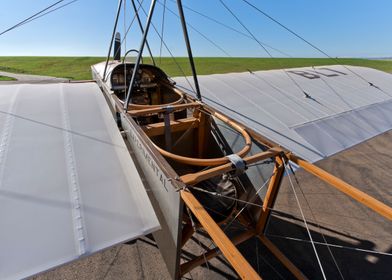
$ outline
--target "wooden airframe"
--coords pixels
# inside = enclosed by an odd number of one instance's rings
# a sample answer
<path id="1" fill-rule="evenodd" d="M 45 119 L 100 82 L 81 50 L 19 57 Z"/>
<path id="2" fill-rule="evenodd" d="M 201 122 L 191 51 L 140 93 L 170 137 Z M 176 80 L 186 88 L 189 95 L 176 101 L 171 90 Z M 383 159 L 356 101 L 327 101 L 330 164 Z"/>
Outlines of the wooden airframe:
<path id="1" fill-rule="evenodd" d="M 177 266 L 176 271 L 171 275 L 175 278 L 180 277 L 206 261 L 219 255 L 223 254 L 241 278 L 246 279 L 262 279 L 237 249 L 237 245 L 253 237 L 257 237 L 273 255 L 298 279 L 307 279 L 305 275 L 291 262 L 265 234 L 266 225 L 278 194 L 287 165 L 292 161 L 299 167 L 326 182 L 332 187 L 342 192 L 388 219 L 392 221 L 392 208 L 386 205 L 311 163 L 303 159 L 244 125 L 202 102 L 183 12 L 181 1 L 177 0 L 178 7 L 195 83 L 198 100 L 184 93 L 180 93 L 183 97 L 181 103 L 157 104 L 151 107 L 135 107 L 130 103 L 135 84 L 139 78 L 137 72 L 142 65 L 140 64 L 144 46 L 147 42 L 147 36 L 156 1 L 152 0 L 150 10 L 145 28 L 142 41 L 135 64 L 129 66 L 132 70 L 129 79 L 122 79 L 129 82 L 125 87 L 127 94 L 120 99 L 108 82 L 107 72 L 112 73 L 114 67 L 110 66 L 108 72 L 109 54 L 103 74 L 93 68 L 93 74 L 98 83 L 102 88 L 112 107 L 115 116 L 121 123 L 129 143 L 134 150 L 138 146 L 145 146 L 144 157 L 138 156 L 138 160 L 153 160 L 158 166 L 145 165 L 146 169 L 157 169 L 161 178 L 169 178 L 170 183 L 167 187 L 175 187 L 169 195 L 177 199 L 173 192 L 179 193 L 180 203 L 175 206 L 178 217 L 177 225 L 180 231 L 177 236 L 176 229 L 167 235 L 173 237 L 178 253 L 183 245 L 191 238 L 195 231 L 195 224 L 188 219 L 181 219 L 183 205 L 195 216 L 198 222 L 197 226 L 208 234 L 217 247 L 180 265 L 177 256 L 171 258 L 175 261 L 169 261 L 171 266 Z M 214 117 L 234 127 L 244 138 L 248 146 L 248 140 L 252 139 L 265 147 L 263 151 L 251 156 L 246 156 L 247 152 L 237 153 L 245 164 L 248 165 L 270 159 L 274 162 L 273 174 L 271 178 L 257 218 L 254 223 L 250 223 L 247 217 L 238 213 L 238 220 L 246 225 L 249 229 L 239 235 L 229 238 L 221 228 L 221 224 L 215 221 L 203 205 L 191 191 L 194 186 L 203 181 L 235 171 L 236 166 L 227 160 L 217 159 L 214 165 L 209 158 L 204 164 L 201 158 L 192 160 L 201 166 L 213 166 L 207 169 L 195 172 L 189 172 L 179 177 L 176 173 L 167 163 L 164 158 L 187 163 L 182 156 L 177 156 L 152 142 L 148 137 L 167 136 L 167 132 L 178 132 L 185 131 L 190 128 L 199 129 L 199 147 L 203 146 L 204 137 L 203 128 L 205 117 L 201 112 Z M 153 115 L 162 114 L 170 115 L 176 112 L 194 109 L 193 116 L 172 120 L 168 118 L 163 121 L 140 126 L 134 119 Z M 174 85 L 166 82 L 161 87 L 170 87 L 175 91 L 180 91 Z M 162 199 L 161 194 L 157 194 L 157 190 L 152 188 L 156 200 Z M 160 248 L 165 259 L 170 258 L 165 250 Z M 113 33 L 114 38 L 119 11 Z M 167 202 L 164 206 L 162 212 L 168 208 Z M 170 231 L 167 227 L 170 222 L 162 226 Z M 158 208 L 163 206 L 158 200 Z M 158 240 L 165 238 L 157 235 Z M 122 1 L 118 3 L 120 9 Z"/>

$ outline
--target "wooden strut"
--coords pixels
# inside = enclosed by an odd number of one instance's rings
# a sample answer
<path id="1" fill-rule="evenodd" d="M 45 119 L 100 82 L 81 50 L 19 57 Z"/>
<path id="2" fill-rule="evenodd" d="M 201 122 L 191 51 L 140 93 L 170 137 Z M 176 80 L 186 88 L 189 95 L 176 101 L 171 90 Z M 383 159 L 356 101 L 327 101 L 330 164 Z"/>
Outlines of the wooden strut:
<path id="1" fill-rule="evenodd" d="M 267 248 L 296 278 L 300 280 L 307 279 L 305 275 L 278 249 L 270 240 L 266 238 L 264 234 L 267 222 L 271 214 L 271 210 L 276 200 L 278 193 L 283 177 L 285 169 L 282 158 L 279 156 L 275 156 L 275 164 L 273 174 L 274 174 L 271 178 L 263 204 L 259 218 L 258 223 L 257 221 L 255 233 L 256 231 L 257 236 L 260 240 Z"/>
<path id="2" fill-rule="evenodd" d="M 282 264 L 299 280 L 303 280 L 308 279 L 288 258 L 264 235 L 258 235 L 259 240 L 261 241 L 274 256 L 279 259 Z"/>
<path id="3" fill-rule="evenodd" d="M 280 187 L 284 172 L 284 167 L 282 159 L 278 155 L 275 158 L 275 164 L 273 174 L 275 174 L 271 177 L 270 181 L 265 198 L 264 199 L 263 206 L 261 210 L 260 216 L 256 226 L 256 232 L 259 234 L 264 233 L 265 227 L 267 222 L 270 215 L 271 209 L 272 208 L 277 196 L 279 188 Z"/>
<path id="4" fill-rule="evenodd" d="M 262 279 L 253 268 L 246 260 L 230 240 L 207 212 L 197 199 L 190 192 L 185 190 L 181 190 L 180 193 L 181 197 L 186 205 L 190 210 L 196 217 L 200 223 L 226 258 L 230 263 L 235 270 L 242 279 Z"/>
<path id="5" fill-rule="evenodd" d="M 185 224 L 181 234 L 182 238 L 181 243 L 181 248 L 185 245 L 187 241 L 191 238 L 194 233 L 194 229 L 193 225 L 189 222 L 190 223 Z"/>
<path id="6" fill-rule="evenodd" d="M 389 220 L 392 220 L 392 208 L 388 206 L 367 194 L 361 191 L 340 179 L 327 172 L 316 166 L 292 154 L 287 154 L 287 158 L 310 173 L 314 175 L 357 201 L 373 210 Z"/>
<path id="7" fill-rule="evenodd" d="M 260 279 L 260 277 L 241 254 L 235 246 L 253 237 L 257 237 L 270 252 L 298 279 L 308 279 L 264 234 L 265 228 L 269 218 L 281 184 L 285 170 L 283 161 L 288 159 L 312 174 L 388 219 L 392 221 L 392 208 L 384 204 L 340 179 L 301 158 L 294 155 L 290 152 L 274 145 L 250 131 L 253 138 L 272 148 L 262 153 L 244 158 L 247 164 L 255 163 L 265 159 L 275 157 L 274 175 L 271 177 L 260 215 L 255 228 L 237 236 L 230 240 L 215 221 L 211 217 L 196 198 L 189 192 L 184 190 L 180 191 L 181 198 L 197 218 L 203 228 L 210 236 L 215 243 L 217 247 L 185 263 L 180 265 L 180 274 L 183 275 L 208 260 L 217 256 L 221 253 L 225 256 L 241 278 L 246 279 Z M 222 163 L 207 170 L 182 176 L 181 180 L 187 185 L 193 185 L 205 180 L 234 170 L 231 163 Z M 212 112 L 211 114 L 232 126 L 244 136 L 246 140 L 251 141 L 247 131 L 234 121 L 216 112 Z M 130 111 L 131 115 L 138 116 L 158 113 L 167 110 L 163 107 Z M 187 128 L 192 122 L 199 122 L 197 117 L 184 120 L 177 120 L 177 123 L 173 122 L 173 126 L 180 131 Z M 162 134 L 162 125 L 155 124 L 143 128 L 148 135 Z M 201 106 L 198 102 L 170 106 L 176 111 Z M 182 247 L 194 232 L 190 225 L 183 233 Z M 163 155 L 165 151 L 157 147 Z"/>
<path id="8" fill-rule="evenodd" d="M 188 118 L 184 119 L 172 120 L 170 122 L 170 126 L 171 132 L 175 132 L 187 130 L 190 126 L 197 127 L 199 126 L 199 120 L 195 118 Z M 161 135 L 163 135 L 165 130 L 165 126 L 164 122 L 158 122 L 160 123 L 155 123 L 146 125 L 141 127 L 146 134 L 147 136 L 151 137 Z"/>
<path id="9" fill-rule="evenodd" d="M 206 139 L 206 134 L 207 136 L 206 129 L 207 129 L 206 125 L 207 121 L 205 113 L 199 112 L 199 118 L 200 124 L 198 128 L 198 132 L 197 151 L 199 159 L 204 157 L 204 150 Z"/>
<path id="10" fill-rule="evenodd" d="M 180 268 L 180 272 L 181 276 L 182 276 L 190 271 L 195 268 L 203 264 L 207 259 L 207 261 L 221 254 L 222 252 L 216 247 L 193 259 L 185 263 L 181 264 Z M 234 237 L 231 241 L 234 245 L 237 245 L 242 243 L 246 241 L 255 236 L 255 235 L 254 231 L 249 230 L 239 235 Z"/>
<path id="11" fill-rule="evenodd" d="M 138 116 L 143 116 L 153 114 L 161 113 L 167 111 L 167 109 L 169 109 L 173 112 L 182 110 L 187 109 L 200 107 L 201 105 L 200 103 L 196 102 L 191 102 L 193 103 L 188 103 L 173 105 L 162 105 L 158 107 L 147 108 L 138 110 L 132 110 L 127 112 L 133 117 Z"/>
<path id="12" fill-rule="evenodd" d="M 312 174 L 316 176 L 385 217 L 392 220 L 392 210 L 391 208 L 329 173 L 306 161 L 289 153 L 282 155 L 282 151 L 279 147 L 250 157 L 246 158 L 248 164 L 272 157 L 275 157 L 275 161 L 274 174 L 271 178 L 260 215 L 255 230 L 250 230 L 240 235 L 235 237 L 230 241 L 217 224 L 212 219 L 203 207 L 191 193 L 186 191 L 181 191 L 181 196 L 185 203 L 196 217 L 215 243 L 217 247 L 181 265 L 180 270 L 181 276 L 208 260 L 217 256 L 222 252 L 242 279 L 250 279 L 247 277 L 259 277 L 253 269 L 242 256 L 235 246 L 255 236 L 259 239 L 268 250 L 298 279 L 308 279 L 264 234 L 266 224 L 271 214 L 271 210 L 278 194 L 285 170 L 283 161 L 286 160 L 285 156 L 292 161 Z M 195 184 L 207 179 L 232 170 L 231 164 L 227 164 L 193 174 L 188 174 L 181 177 L 182 181 L 189 185 Z"/>
<path id="13" fill-rule="evenodd" d="M 233 167 L 231 163 L 227 163 L 201 172 L 187 174 L 180 177 L 183 182 L 188 185 L 193 185 L 200 182 L 213 177 L 232 171 Z M 271 158 L 275 156 L 280 153 L 280 149 L 270 149 L 270 150 L 263 152 L 247 157 L 243 159 L 248 165 L 256 162 Z"/>

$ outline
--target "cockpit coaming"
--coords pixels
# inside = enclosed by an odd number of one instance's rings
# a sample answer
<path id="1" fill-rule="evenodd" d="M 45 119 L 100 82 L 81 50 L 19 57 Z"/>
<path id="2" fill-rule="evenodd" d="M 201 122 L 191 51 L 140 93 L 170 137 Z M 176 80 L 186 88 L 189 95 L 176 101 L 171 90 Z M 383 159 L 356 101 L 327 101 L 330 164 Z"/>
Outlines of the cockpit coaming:
<path id="1" fill-rule="evenodd" d="M 150 65 L 140 65 L 140 66 L 135 77 L 135 81 L 130 100 L 130 107 L 137 107 L 140 109 L 144 106 L 170 104 L 177 101 L 182 98 L 182 94 L 174 91 L 172 86 L 173 84 L 163 72 L 157 67 Z M 134 64 L 130 63 L 122 63 L 114 67 L 110 76 L 111 89 L 118 98 L 123 101 L 125 100 L 133 74 Z"/>

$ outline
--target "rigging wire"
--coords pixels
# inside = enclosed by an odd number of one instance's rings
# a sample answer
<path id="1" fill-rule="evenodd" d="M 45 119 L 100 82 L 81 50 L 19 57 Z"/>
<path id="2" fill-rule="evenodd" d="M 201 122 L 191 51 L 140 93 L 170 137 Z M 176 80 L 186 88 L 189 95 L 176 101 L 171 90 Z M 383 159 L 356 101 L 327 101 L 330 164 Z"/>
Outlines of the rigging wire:
<path id="1" fill-rule="evenodd" d="M 78 0 L 74 0 L 72 1 L 71 1 L 67 3 L 53 9 L 46 12 L 31 19 L 30 19 L 27 21 L 23 23 L 18 26 L 19 27 L 33 21 L 42 17 L 46 15 L 56 11 L 69 5 L 75 2 L 80 1 Z"/>
<path id="2" fill-rule="evenodd" d="M 121 47 L 122 47 L 126 39 L 128 32 L 129 34 L 130 29 L 132 26 L 136 18 L 136 12 L 135 15 L 134 15 L 132 20 L 129 25 L 120 44 Z M 111 72 L 110 72 L 104 77 L 103 78 L 105 81 L 109 76 Z M 144 0 L 141 0 L 141 2 L 138 8 L 137 9 L 138 12 Z M 121 48 L 120 48 L 119 48 L 114 55 L 115 56 L 117 55 Z"/>
<path id="3" fill-rule="evenodd" d="M 228 25 L 202 13 L 196 10 L 189 7 L 190 6 L 183 5 L 184 8 L 200 16 L 226 28 L 245 37 L 249 38 L 253 40 L 253 38 L 247 34 L 232 27 Z M 292 57 L 292 56 L 270 45 L 263 42 L 264 45 L 273 50 L 283 55 L 288 57 Z M 175 0 L 170 0 L 171 2 L 176 3 Z"/>
<path id="4" fill-rule="evenodd" d="M 196 128 L 195 127 L 195 125 L 193 122 L 192 125 L 190 125 L 188 129 L 181 135 L 171 147 L 171 149 L 174 149 L 186 136 L 190 134 L 191 131 L 192 133 L 192 129 Z M 207 166 L 206 168 L 208 168 Z"/>
<path id="5" fill-rule="evenodd" d="M 27 18 L 23 20 L 11 27 L 5 30 L 0 33 L 0 36 L 17 28 L 24 25 L 53 12 L 69 5 L 79 0 L 74 0 L 69 2 L 54 9 L 50 10 L 52 8 L 65 1 L 66 0 L 61 0 L 54 3 L 38 12 Z"/>
<path id="6" fill-rule="evenodd" d="M 223 230 L 225 232 L 231 225 L 240 215 L 246 208 L 247 206 L 251 204 L 252 203 L 247 202 L 240 210 L 232 220 L 231 222 L 227 224 Z M 259 193 L 267 184 L 275 173 L 273 173 L 264 183 L 257 191 L 254 195 L 252 200 L 250 201 L 254 201 L 256 200 Z"/>
<path id="7" fill-rule="evenodd" d="M 385 93 L 385 92 L 371 82 L 364 78 L 363 76 L 344 65 L 340 64 L 340 62 L 338 59 L 331 56 L 327 53 L 309 41 L 305 39 L 305 38 L 286 26 L 253 4 L 251 3 L 247 0 L 240 0 L 242 1 L 257 11 L 289 32 L 307 44 L 327 57 L 342 66 L 356 76 L 373 87 Z"/>
<path id="8" fill-rule="evenodd" d="M 126 0 L 124 0 L 124 4 L 123 9 L 124 13 L 123 17 L 124 17 L 123 21 L 124 27 L 123 25 L 124 31 L 127 29 L 126 18 L 127 13 L 126 8 L 127 4 Z M 126 55 L 127 49 L 126 40 L 126 36 L 125 33 L 123 38 L 124 42 L 124 50 L 125 48 L 124 57 L 124 62 L 125 62 L 125 53 Z M 124 77 L 126 77 L 127 69 L 127 64 L 125 63 L 124 64 Z M 126 89 L 126 79 L 124 79 L 124 89 Z M 119 50 L 116 50 L 116 54 L 117 52 Z M 121 59 L 121 54 L 120 57 Z"/>
<path id="9" fill-rule="evenodd" d="M 181 66 L 180 66 L 178 62 L 173 55 L 173 53 L 172 53 L 163 39 L 160 35 L 158 31 L 153 22 L 151 22 L 151 25 L 158 36 L 162 41 L 163 44 L 165 48 L 169 53 L 172 59 L 176 65 L 183 75 L 183 76 L 187 82 L 194 94 L 196 93 L 195 89 L 194 88 L 190 82 Z M 144 14 L 147 16 L 147 13 L 144 8 L 140 5 L 140 6 Z M 140 4 L 140 0 L 138 0 L 136 1 Z"/>
<path id="10" fill-rule="evenodd" d="M 211 39 L 209 38 L 204 34 L 195 28 L 195 27 L 188 23 L 186 23 L 188 27 L 189 27 L 196 32 L 206 40 L 212 44 L 226 55 L 229 57 L 232 57 L 228 52 L 221 47 Z M 166 8 L 169 12 L 178 18 L 180 17 L 172 10 L 168 8 Z M 161 6 L 163 4 L 158 0 L 158 2 Z"/>
<path id="11" fill-rule="evenodd" d="M 106 81 L 106 75 L 110 59 L 110 57 L 113 45 L 115 43 L 116 31 L 120 14 L 123 1 L 121 0 L 118 1 L 118 6 L 115 18 L 114 25 L 112 33 L 108 51 L 107 55 L 104 69 L 103 74 L 104 81 Z M 117 52 L 116 53 L 117 55 Z"/>
<path id="12" fill-rule="evenodd" d="M 243 200 L 228 196 L 222 194 L 217 192 L 208 191 L 204 189 L 194 186 L 193 185 L 192 189 L 205 193 L 209 194 L 213 196 L 221 197 L 232 200 L 238 202 L 253 206 L 257 207 L 262 208 L 262 205 L 261 205 L 254 203 Z"/>
<path id="13" fill-rule="evenodd" d="M 275 272 L 279 278 L 280 279 L 285 280 L 285 278 L 272 266 L 270 262 L 268 262 L 266 258 L 264 258 L 262 254 L 259 254 L 259 243 L 260 241 L 256 238 L 255 237 L 256 249 L 256 259 L 257 269 L 257 273 L 260 274 L 259 257 L 267 264 L 267 266 L 271 268 L 271 270 Z"/>
<path id="14" fill-rule="evenodd" d="M 223 232 L 226 232 L 228 228 L 232 226 L 232 225 L 240 215 L 249 205 L 253 206 L 262 207 L 262 206 L 253 203 L 257 198 L 260 192 L 267 184 L 270 180 L 276 173 L 276 171 L 271 174 L 271 175 L 264 183 L 255 193 L 253 197 L 249 201 L 245 201 L 228 197 L 227 198 L 233 199 L 237 201 L 245 204 L 231 220 L 223 229 Z M 273 267 L 271 263 L 269 263 L 261 254 L 260 256 L 265 263 L 277 274 L 280 279 L 284 279 L 284 277 Z M 217 195 L 217 193 L 211 192 L 205 191 L 207 190 L 203 190 L 201 191 L 209 193 L 212 195 Z M 214 243 L 212 240 L 211 242 L 207 247 L 207 249 L 210 249 L 212 244 Z M 218 214 L 227 218 L 226 216 L 216 211 L 212 211 Z M 217 196 L 220 196 L 227 197 L 220 194 Z M 193 187 L 191 187 L 195 189 L 197 188 Z M 259 256 L 257 253 L 257 257 Z M 196 189 L 199 190 L 199 188 Z"/>
<path id="15" fill-rule="evenodd" d="M 123 22 L 123 24 L 124 32 L 127 28 L 126 21 L 127 9 L 126 11 L 127 2 L 128 1 L 124 0 L 123 11 L 124 12 L 123 17 L 124 17 Z M 124 46 L 125 52 L 127 51 L 126 38 L 124 33 Z"/>
<path id="16" fill-rule="evenodd" d="M 144 29 L 136 7 L 134 0 L 131 0 L 131 2 L 134 12 L 135 12 L 138 23 L 142 35 L 142 37 L 144 33 Z M 147 39 L 146 37 L 145 45 L 150 55 L 152 62 L 153 65 L 156 66 L 155 60 L 154 58 L 149 44 Z M 156 1 L 151 3 L 155 6 Z M 141 55 L 141 59 L 143 59 L 142 56 L 142 54 L 139 55 Z M 148 17 L 147 18 L 148 20 Z"/>
<path id="17" fill-rule="evenodd" d="M 343 249 L 351 250 L 359 252 L 367 253 L 372 254 L 385 256 L 392 257 L 392 253 L 388 253 L 379 251 L 364 249 L 356 247 L 341 245 L 337 244 L 314 241 L 315 244 L 325 246 L 338 248 Z M 295 241 L 307 243 L 310 243 L 310 241 L 294 237 L 271 234 L 267 233 L 266 235 L 267 235 L 274 238 L 278 238 Z"/>
<path id="18" fill-rule="evenodd" d="M 245 204 L 237 213 L 231 220 L 229 223 L 228 222 L 224 228 L 223 227 L 223 232 L 227 232 L 226 231 L 236 220 L 242 213 L 247 207 L 249 205 L 255 206 L 254 205 L 256 204 L 252 203 L 257 200 L 258 195 L 260 192 L 267 184 L 276 173 L 276 171 L 271 174 L 271 175 L 263 184 L 255 193 L 251 199 L 250 198 L 249 202 L 245 202 Z M 213 243 L 212 241 L 207 248 L 210 249 L 210 248 Z M 263 206 L 257 205 L 258 207 L 262 207 Z M 243 202 L 242 200 L 241 202 Z"/>
<path id="19" fill-rule="evenodd" d="M 289 92 L 288 94 L 283 88 L 281 88 L 269 81 L 261 75 L 260 75 L 253 73 L 254 77 L 263 82 L 273 89 L 275 90 L 284 96 L 302 109 L 306 111 L 316 117 L 319 116 L 314 112 L 315 110 L 323 114 L 324 114 L 324 112 L 318 108 L 316 107 L 309 108 L 302 103 L 308 104 L 304 102 L 302 98 L 294 96 L 291 96 Z M 282 107 L 286 107 L 289 111 L 293 109 L 290 105 L 281 104 Z M 274 95 L 270 95 L 271 98 L 278 101 L 279 103 L 279 97 Z"/>
<path id="20" fill-rule="evenodd" d="M 287 167 L 285 159 L 283 159 L 283 161 L 285 172 L 286 173 L 288 177 L 289 183 L 292 189 L 298 206 L 307 232 L 310 239 L 311 244 L 314 252 L 320 269 L 324 280 L 326 280 L 327 279 L 322 265 L 314 242 L 308 225 L 303 211 L 300 203 L 294 186 L 291 178 L 290 173 Z"/>
<path id="21" fill-rule="evenodd" d="M 186 206 L 187 213 L 191 222 L 191 225 L 195 233 L 197 233 L 197 228 L 192 216 L 192 214 L 189 208 Z M 210 271 L 209 264 L 207 259 L 205 255 L 205 251 L 203 249 L 202 251 L 203 257 L 208 270 L 209 271 Z M 197 238 L 195 238 L 197 241 L 201 249 L 202 248 L 204 247 L 201 245 L 201 241 Z"/>
<path id="22" fill-rule="evenodd" d="M 322 74 L 318 72 L 314 66 L 312 66 L 313 71 L 320 76 L 320 78 L 327 86 L 343 103 L 351 109 L 353 109 L 351 105 L 339 94 L 337 90 L 328 83 L 326 79 L 324 79 Z"/>
<path id="23" fill-rule="evenodd" d="M 284 278 L 280 272 L 268 261 L 267 260 L 264 256 L 260 254 L 259 256 L 267 265 L 268 266 L 276 273 L 279 278 L 280 279 L 284 280 L 287 278 Z M 259 241 L 256 239 L 257 245 Z"/>
<path id="24" fill-rule="evenodd" d="M 329 244 L 328 243 L 325 236 L 322 231 L 319 223 L 313 211 L 307 198 L 306 197 L 304 192 L 301 186 L 292 166 L 290 162 L 288 162 L 289 169 L 290 169 L 293 175 L 297 185 L 301 193 L 303 198 L 304 198 L 308 208 L 309 208 L 312 217 L 316 224 L 320 234 L 322 237 L 325 244 Z M 339 266 L 333 253 L 332 252 L 331 248 L 327 245 L 327 248 L 330 255 L 340 275 L 340 276 L 343 280 L 345 279 Z"/>
<path id="25" fill-rule="evenodd" d="M 159 62 L 161 67 L 162 61 L 162 47 L 163 47 L 162 43 L 164 36 L 164 29 L 165 21 L 166 7 L 167 9 L 166 5 L 166 1 L 168 0 L 164 0 L 163 7 L 162 21 L 161 36 L 160 49 Z M 162 5 L 160 1 L 158 1 L 161 5 Z"/>
<path id="26" fill-rule="evenodd" d="M 125 32 L 126 29 L 127 31 L 127 0 L 124 0 L 124 28 L 123 26 Z M 124 33 L 124 49 L 126 53 L 127 50 L 127 39 Z"/>
<path id="27" fill-rule="evenodd" d="M 262 48 L 270 57 L 270 58 L 274 58 L 270 52 L 268 50 L 255 36 L 245 25 L 235 14 L 226 4 L 223 0 L 218 0 L 222 5 L 237 21 Z M 282 69 L 282 70 L 288 77 L 304 95 L 304 97 L 309 98 L 311 98 L 311 96 L 297 83 L 293 77 L 289 75 L 289 73 L 285 70 L 283 66 L 280 62 L 281 61 L 277 60 L 278 63 Z"/>
<path id="28" fill-rule="evenodd" d="M 66 0 L 61 0 L 54 3 L 40 11 L 29 17 L 23 20 L 11 27 L 5 30 L 0 33 L 0 36 L 20 26 L 25 23 L 29 20 L 46 11 L 62 2 Z"/>

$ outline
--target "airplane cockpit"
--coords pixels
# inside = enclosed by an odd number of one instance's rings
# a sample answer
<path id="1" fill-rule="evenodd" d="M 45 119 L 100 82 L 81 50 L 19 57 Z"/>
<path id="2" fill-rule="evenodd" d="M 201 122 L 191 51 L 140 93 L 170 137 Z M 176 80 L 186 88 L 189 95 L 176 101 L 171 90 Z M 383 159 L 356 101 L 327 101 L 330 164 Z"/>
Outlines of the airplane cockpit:
<path id="1" fill-rule="evenodd" d="M 183 98 L 182 94 L 173 90 L 173 84 L 162 70 L 152 65 L 141 64 L 135 77 L 135 81 L 133 89 L 131 93 L 130 105 L 130 109 L 136 106 L 141 110 L 140 106 L 150 106 L 176 103 Z M 116 96 L 123 102 L 125 101 L 131 81 L 134 67 L 134 63 L 120 63 L 114 67 L 110 75 L 110 81 L 111 89 Z"/>

